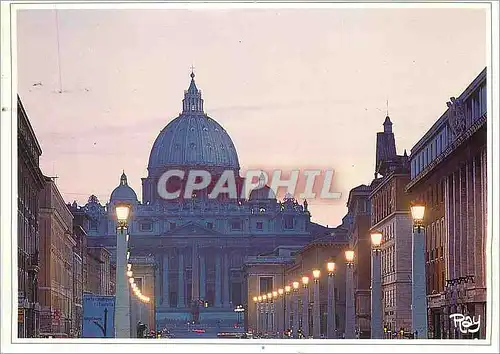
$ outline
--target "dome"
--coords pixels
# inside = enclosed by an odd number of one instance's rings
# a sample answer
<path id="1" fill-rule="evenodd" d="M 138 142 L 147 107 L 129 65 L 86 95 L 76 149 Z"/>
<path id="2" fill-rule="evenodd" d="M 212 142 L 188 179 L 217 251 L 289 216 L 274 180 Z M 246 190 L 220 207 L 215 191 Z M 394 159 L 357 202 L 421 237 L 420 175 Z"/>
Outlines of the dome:
<path id="1" fill-rule="evenodd" d="M 120 179 L 120 185 L 114 189 L 111 194 L 110 201 L 113 202 L 124 202 L 137 203 L 138 200 L 135 191 L 129 186 L 127 182 L 127 178 L 124 172 L 123 172 Z"/>
<path id="2" fill-rule="evenodd" d="M 207 167 L 218 167 L 226 169 L 239 170 L 239 162 L 235 147 L 230 137 L 224 128 L 213 119 L 206 115 L 203 110 L 203 101 L 201 97 L 201 92 L 197 89 L 194 79 L 194 73 L 192 73 L 189 89 L 185 93 L 183 104 L 183 112 L 163 129 L 155 141 L 150 154 L 148 169 L 150 171 L 167 166 L 178 167 L 190 166 Z"/>
<path id="3" fill-rule="evenodd" d="M 252 190 L 249 197 L 249 201 L 255 201 L 272 200 L 276 200 L 276 196 L 274 192 L 271 188 L 266 185 L 264 187 L 257 189 Z"/>
<path id="4" fill-rule="evenodd" d="M 276 200 L 276 195 L 274 191 L 268 186 L 265 183 L 265 177 L 262 173 L 259 179 L 259 183 L 256 188 L 251 191 L 249 197 L 249 201 L 264 201 L 266 200 L 271 201 Z"/>

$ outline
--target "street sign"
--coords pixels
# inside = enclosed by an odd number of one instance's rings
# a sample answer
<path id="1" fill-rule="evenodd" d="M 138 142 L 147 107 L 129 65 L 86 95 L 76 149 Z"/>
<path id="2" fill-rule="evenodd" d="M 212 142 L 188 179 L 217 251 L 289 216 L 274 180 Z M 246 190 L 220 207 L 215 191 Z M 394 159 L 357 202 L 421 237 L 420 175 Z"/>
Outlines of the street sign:
<path id="1" fill-rule="evenodd" d="M 114 322 L 115 300 L 115 296 L 107 296 L 84 294 L 83 299 L 83 321 L 82 338 L 114 338 L 115 334 Z"/>

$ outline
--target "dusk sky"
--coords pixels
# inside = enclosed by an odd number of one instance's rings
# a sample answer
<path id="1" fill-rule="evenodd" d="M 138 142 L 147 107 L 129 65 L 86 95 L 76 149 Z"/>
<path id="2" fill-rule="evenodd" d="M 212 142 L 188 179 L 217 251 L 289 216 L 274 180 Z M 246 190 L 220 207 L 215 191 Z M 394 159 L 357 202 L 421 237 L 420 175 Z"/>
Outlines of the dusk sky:
<path id="1" fill-rule="evenodd" d="M 313 221 L 332 226 L 338 225 L 345 214 L 349 189 L 361 184 L 371 184 L 374 172 L 376 133 L 383 130 L 387 99 L 399 154 L 411 148 L 445 110 L 448 97 L 459 95 L 486 65 L 486 11 L 478 9 L 346 9 L 120 10 L 57 10 L 20 10 L 17 21 L 19 92 L 42 149 L 41 168 L 46 176 L 58 175 L 57 185 L 66 201 L 84 204 L 91 193 L 106 204 L 124 169 L 132 187 L 141 199 L 141 178 L 147 176 L 147 164 L 152 144 L 163 127 L 180 113 L 184 91 L 189 85 L 190 66 L 195 65 L 196 82 L 203 95 L 206 112 L 226 129 L 235 144 L 242 169 L 251 167 L 301 169 L 311 167 L 335 169 L 334 190 L 342 193 L 342 199 L 334 202 L 309 201 Z M 56 17 L 59 25 L 59 61 Z M 60 76 L 63 92 L 58 94 Z"/>

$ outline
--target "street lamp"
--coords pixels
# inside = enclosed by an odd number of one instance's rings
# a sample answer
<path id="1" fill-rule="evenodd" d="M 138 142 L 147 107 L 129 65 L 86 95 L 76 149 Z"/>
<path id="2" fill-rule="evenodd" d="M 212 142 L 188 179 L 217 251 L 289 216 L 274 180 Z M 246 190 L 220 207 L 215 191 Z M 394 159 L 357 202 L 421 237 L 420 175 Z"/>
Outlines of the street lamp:
<path id="1" fill-rule="evenodd" d="M 283 288 L 279 288 L 277 292 L 278 294 L 279 302 L 279 306 L 277 307 L 276 316 L 277 318 L 276 323 L 277 329 L 280 335 L 282 336 L 285 331 L 285 319 L 286 315 L 285 310 L 285 303 L 284 290 Z"/>
<path id="2" fill-rule="evenodd" d="M 295 338 L 298 338 L 299 328 L 299 296 L 298 292 L 299 288 L 299 282 L 295 280 L 292 284 L 293 290 L 293 330 L 293 334 Z"/>
<path id="3" fill-rule="evenodd" d="M 262 313 L 261 315 L 262 309 L 262 300 L 263 302 L 262 296 L 258 296 L 257 299 L 258 303 L 257 301 L 257 334 L 259 334 L 261 332 L 262 328 Z"/>
<path id="4" fill-rule="evenodd" d="M 285 319 L 284 330 L 287 331 L 292 328 L 291 319 L 292 321 L 292 302 L 290 297 L 290 293 L 292 288 L 289 284 L 284 287 L 284 294 L 285 292 L 284 299 L 284 309 L 285 315 L 284 313 Z"/>
<path id="5" fill-rule="evenodd" d="M 319 279 L 322 272 L 318 269 L 314 269 L 312 273 L 313 273 L 314 284 L 313 287 L 313 315 L 312 319 L 313 325 L 313 338 L 318 339 L 321 337 L 321 328 L 320 324 L 321 322 L 320 307 L 319 284 Z"/>
<path id="6" fill-rule="evenodd" d="M 331 261 L 327 263 L 328 277 L 328 293 L 327 316 L 327 338 L 336 338 L 336 313 L 335 284 L 335 279 L 334 275 L 335 267 L 335 263 Z"/>
<path id="7" fill-rule="evenodd" d="M 426 272 L 425 263 L 425 232 L 424 225 L 425 205 L 422 203 L 416 203 L 411 206 L 411 212 L 413 221 L 412 234 L 412 330 L 416 338 L 423 338 L 427 339 L 428 335 L 427 322 Z"/>
<path id="8" fill-rule="evenodd" d="M 380 247 L 382 240 L 382 233 L 376 231 L 371 232 L 372 250 L 372 264 L 371 268 L 372 272 L 371 281 L 371 339 L 382 339 L 383 337 L 382 291 L 381 280 L 381 251 Z"/>
<path id="9" fill-rule="evenodd" d="M 127 283 L 127 271 L 131 270 L 128 269 L 127 238 L 128 221 L 130 214 L 130 205 L 124 203 L 116 204 L 115 210 L 117 222 L 116 256 L 116 276 L 115 317 L 114 321 L 115 325 L 115 338 L 131 338 L 130 313 L 130 295 Z"/>
<path id="10" fill-rule="evenodd" d="M 302 308 L 302 333 L 305 338 L 309 338 L 309 290 L 308 286 L 309 282 L 309 277 L 303 275 L 302 280 L 303 289 Z"/>
<path id="11" fill-rule="evenodd" d="M 258 331 L 258 298 L 259 297 L 255 296 L 253 297 L 253 301 L 255 305 L 255 321 L 256 319 L 255 326 L 256 330 Z M 250 311 L 249 312 L 250 314 Z"/>
<path id="12" fill-rule="evenodd" d="M 268 324 L 267 328 L 268 332 L 273 332 L 273 316 L 272 312 L 273 300 L 273 294 L 274 293 L 270 292 L 267 294 L 267 298 L 268 302 L 266 307 L 268 320 Z"/>
<path id="13" fill-rule="evenodd" d="M 355 339 L 355 321 L 354 298 L 353 270 L 354 266 L 354 251 L 350 250 L 345 250 L 346 266 L 346 314 L 345 337 L 347 339 Z"/>
<path id="14" fill-rule="evenodd" d="M 270 305 L 271 309 L 270 310 L 271 316 L 272 332 L 275 333 L 279 331 L 279 324 L 277 320 L 277 303 L 278 297 L 279 295 L 277 291 L 273 291 L 272 294 L 272 300 Z"/>

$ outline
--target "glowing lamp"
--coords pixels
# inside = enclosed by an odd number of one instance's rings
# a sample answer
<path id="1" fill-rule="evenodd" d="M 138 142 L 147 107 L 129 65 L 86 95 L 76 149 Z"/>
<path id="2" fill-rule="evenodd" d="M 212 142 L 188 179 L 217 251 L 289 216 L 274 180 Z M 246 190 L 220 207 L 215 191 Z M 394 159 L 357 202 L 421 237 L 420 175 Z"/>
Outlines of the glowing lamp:
<path id="1" fill-rule="evenodd" d="M 376 248 L 380 247 L 382 240 L 382 236 L 383 236 L 381 232 L 375 231 L 371 233 L 371 239 L 373 247 Z"/>
<path id="2" fill-rule="evenodd" d="M 130 206 L 126 204 L 118 204 L 115 209 L 116 211 L 117 220 L 121 223 L 126 223 L 128 219 L 130 211 Z"/>

